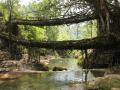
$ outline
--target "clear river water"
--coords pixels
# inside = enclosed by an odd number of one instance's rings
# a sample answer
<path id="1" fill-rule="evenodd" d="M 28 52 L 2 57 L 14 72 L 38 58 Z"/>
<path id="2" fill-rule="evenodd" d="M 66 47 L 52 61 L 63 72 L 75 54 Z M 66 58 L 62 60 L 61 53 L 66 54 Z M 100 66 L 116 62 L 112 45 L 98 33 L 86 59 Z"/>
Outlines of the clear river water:
<path id="1" fill-rule="evenodd" d="M 59 66 L 64 67 L 68 69 L 67 71 L 59 71 L 53 72 L 54 71 L 49 71 L 43 72 L 45 71 L 38 73 L 19 73 L 18 78 L 11 80 L 0 80 L 0 90 L 83 90 L 81 85 L 80 83 L 84 81 L 84 79 L 85 75 L 80 66 L 77 65 L 78 60 L 72 59 L 54 59 L 53 61 L 52 59 L 49 65 L 49 66 L 51 69 L 55 66 Z M 94 79 L 94 77 L 92 73 L 90 71 L 88 74 L 88 80 L 90 80 Z"/>

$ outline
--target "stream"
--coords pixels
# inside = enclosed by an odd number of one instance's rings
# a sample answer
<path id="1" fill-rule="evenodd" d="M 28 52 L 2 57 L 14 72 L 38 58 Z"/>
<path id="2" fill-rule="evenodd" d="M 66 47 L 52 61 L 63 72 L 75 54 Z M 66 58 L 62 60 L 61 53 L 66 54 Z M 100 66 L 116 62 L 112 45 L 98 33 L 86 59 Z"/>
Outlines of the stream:
<path id="1" fill-rule="evenodd" d="M 85 75 L 83 71 L 80 66 L 77 65 L 78 60 L 74 59 L 57 59 L 59 60 L 53 59 L 55 60 L 51 60 L 49 65 L 47 65 L 51 68 L 55 66 L 59 66 L 64 67 L 68 69 L 68 71 L 55 71 L 57 72 L 49 71 L 43 71 L 39 73 L 17 73 L 18 78 L 11 80 L 0 80 L 0 90 L 84 90 L 82 85 L 81 84 L 84 80 Z M 93 80 L 95 77 L 94 76 L 90 71 L 88 74 L 88 80 Z"/>

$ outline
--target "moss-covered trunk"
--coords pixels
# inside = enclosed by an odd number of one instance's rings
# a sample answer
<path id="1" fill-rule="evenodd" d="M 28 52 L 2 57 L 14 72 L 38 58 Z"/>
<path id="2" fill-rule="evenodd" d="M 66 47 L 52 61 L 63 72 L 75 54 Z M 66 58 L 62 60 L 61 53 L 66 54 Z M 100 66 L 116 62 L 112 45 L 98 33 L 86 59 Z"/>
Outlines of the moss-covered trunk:
<path id="1" fill-rule="evenodd" d="M 114 0 L 114 4 L 116 8 L 115 8 L 112 10 L 109 9 L 107 2 L 107 0 L 96 0 L 96 12 L 98 16 L 97 22 L 98 26 L 98 36 L 103 36 L 107 35 L 111 36 L 112 39 L 112 36 L 116 36 L 114 37 L 119 38 L 120 36 L 120 14 L 117 8 L 118 6 L 119 8 L 118 0 Z M 89 55 L 90 59 L 89 60 L 91 68 L 103 68 L 110 67 L 117 64 L 120 64 L 120 50 L 114 50 L 114 52 L 110 51 L 102 50 L 104 49 L 100 50 L 102 49 L 96 49 L 98 50 L 94 50 L 92 54 Z M 87 66 L 83 65 L 84 68 L 87 68 L 85 67 Z M 111 47 L 113 47 L 112 45 Z"/>

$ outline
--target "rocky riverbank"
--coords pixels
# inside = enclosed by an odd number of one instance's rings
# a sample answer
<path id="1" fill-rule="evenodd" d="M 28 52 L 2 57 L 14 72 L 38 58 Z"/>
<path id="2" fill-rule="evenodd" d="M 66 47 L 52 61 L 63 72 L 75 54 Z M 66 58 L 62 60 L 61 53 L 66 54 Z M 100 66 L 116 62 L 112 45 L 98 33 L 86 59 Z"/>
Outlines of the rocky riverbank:
<path id="1" fill-rule="evenodd" d="M 9 52 L 6 50 L 0 50 L 0 72 L 9 71 L 13 71 L 17 70 L 21 71 L 27 69 L 28 69 L 28 67 L 27 66 L 33 63 L 33 64 L 37 62 L 34 60 L 30 61 L 29 60 L 28 58 L 29 58 L 28 54 L 23 54 L 21 59 L 17 60 L 18 59 L 12 59 Z M 44 66 L 45 65 L 49 64 L 49 62 L 50 60 L 56 58 L 54 56 L 50 55 L 46 55 L 44 56 L 40 56 L 40 62 L 37 63 L 41 63 L 39 64 L 43 66 L 42 69 Z M 30 69 L 30 66 L 29 68 Z"/>
<path id="2" fill-rule="evenodd" d="M 108 75 L 103 76 L 105 77 L 100 77 L 94 79 L 96 80 L 89 81 L 88 84 L 88 90 L 120 90 L 120 74 L 110 74 Z"/>

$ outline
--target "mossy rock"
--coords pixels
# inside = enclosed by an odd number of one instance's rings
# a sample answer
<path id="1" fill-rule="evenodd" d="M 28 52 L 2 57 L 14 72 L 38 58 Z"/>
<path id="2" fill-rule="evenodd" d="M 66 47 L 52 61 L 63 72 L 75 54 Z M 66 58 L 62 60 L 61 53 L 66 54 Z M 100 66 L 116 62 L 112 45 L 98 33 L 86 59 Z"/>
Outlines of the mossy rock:
<path id="1" fill-rule="evenodd" d="M 62 71 L 67 70 L 67 68 L 59 67 L 55 67 L 57 66 L 53 67 L 53 71 Z"/>
<path id="2" fill-rule="evenodd" d="M 49 67 L 41 63 L 34 63 L 34 68 L 35 70 L 44 71 L 49 71 Z"/>

